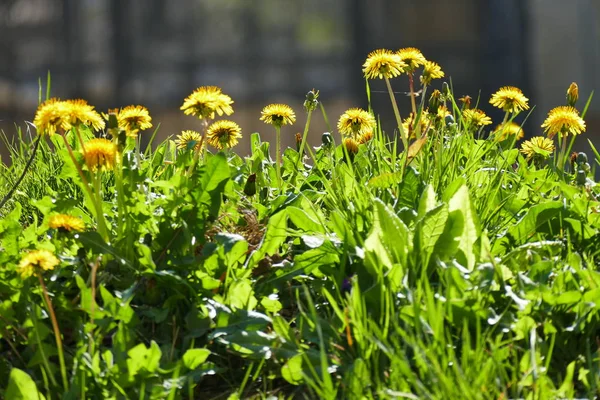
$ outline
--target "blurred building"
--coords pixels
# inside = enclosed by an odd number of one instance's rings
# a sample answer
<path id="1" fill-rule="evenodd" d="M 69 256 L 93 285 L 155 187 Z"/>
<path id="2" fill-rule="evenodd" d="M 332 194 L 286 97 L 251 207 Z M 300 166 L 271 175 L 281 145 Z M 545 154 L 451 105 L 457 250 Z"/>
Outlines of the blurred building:
<path id="1" fill-rule="evenodd" d="M 304 121 L 301 106 L 305 93 L 313 87 L 319 89 L 332 124 L 346 107 L 367 105 L 361 66 L 370 50 L 383 47 L 394 49 L 411 46 L 420 48 L 428 59 L 438 62 L 449 77 L 456 93 L 480 97 L 481 108 L 497 117 L 487 100 L 502 85 L 520 86 L 536 107 L 526 126 L 528 135 L 540 133 L 539 125 L 550 108 L 564 103 L 564 93 L 571 81 L 578 81 L 584 99 L 600 84 L 600 6 L 597 0 L 168 0 L 1 0 L 0 5 L 0 127 L 9 132 L 33 118 L 39 96 L 39 80 L 45 83 L 47 72 L 52 74 L 52 95 L 64 98 L 84 97 L 100 110 L 134 103 L 147 105 L 160 129 L 162 137 L 198 127 L 198 121 L 179 112 L 183 98 L 199 85 L 220 85 L 235 101 L 236 113 L 231 117 L 241 124 L 245 132 L 262 131 L 267 138 L 272 133 L 258 122 L 259 110 L 269 102 L 286 102 L 294 106 L 299 116 L 298 125 L 290 131 L 288 143 L 292 143 L 292 133 L 302 130 Z M 390 132 L 394 125 L 389 99 L 380 82 L 372 82 L 374 106 Z M 588 116 L 589 136 L 595 138 L 600 125 L 600 98 L 593 102 Z M 394 90 L 405 93 L 408 84 L 405 77 L 394 80 Z M 328 129 L 321 118 L 315 118 L 315 132 Z M 400 92 L 401 107 L 408 110 L 408 100 Z"/>

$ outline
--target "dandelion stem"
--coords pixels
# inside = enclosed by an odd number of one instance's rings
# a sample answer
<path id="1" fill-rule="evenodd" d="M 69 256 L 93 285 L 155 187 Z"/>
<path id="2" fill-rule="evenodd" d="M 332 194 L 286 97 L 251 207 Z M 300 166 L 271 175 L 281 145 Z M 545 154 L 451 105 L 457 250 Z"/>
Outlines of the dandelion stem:
<path id="1" fill-rule="evenodd" d="M 561 148 L 559 157 L 558 161 L 559 163 L 558 167 L 564 177 L 564 170 L 566 159 L 565 161 L 567 142 L 567 138 L 568 138 L 566 134 L 563 134 L 561 138 L 560 137 L 561 144 Z"/>
<path id="2" fill-rule="evenodd" d="M 402 122 L 395 97 L 388 77 L 385 78 L 387 88 L 389 93 L 397 123 L 401 136 L 405 150 L 409 149 L 408 148 L 408 140 L 402 126 Z"/>
<path id="3" fill-rule="evenodd" d="M 68 383 L 65 363 L 61 336 L 60 335 L 60 331 L 54 310 L 46 287 L 43 279 L 41 275 L 37 274 L 42 290 L 44 299 L 49 312 L 54 331 L 55 337 L 58 353 L 60 365 L 61 374 L 65 391 L 68 391 Z"/>
<path id="4" fill-rule="evenodd" d="M 276 135 L 276 172 L 278 183 L 278 187 L 281 192 L 282 187 L 281 164 L 281 127 L 277 125 L 275 125 Z"/>
<path id="5" fill-rule="evenodd" d="M 51 371 L 49 364 L 48 359 L 45 353 L 44 348 L 42 344 L 38 329 L 37 312 L 36 308 L 38 304 L 34 304 L 33 307 L 32 318 L 34 326 L 34 330 L 37 341 L 42 358 L 44 366 L 47 371 L 49 379 L 53 386 L 58 386 L 54 376 Z M 44 370 L 42 367 L 42 373 Z"/>
<path id="6" fill-rule="evenodd" d="M 302 140 L 300 145 L 298 157 L 294 171 L 291 181 L 291 185 L 294 186 L 296 179 L 304 154 L 304 148 L 306 144 L 309 127 L 311 122 L 312 110 L 309 109 L 307 113 L 307 119 L 304 130 Z"/>
<path id="7" fill-rule="evenodd" d="M 414 90 L 414 81 L 413 74 L 409 72 L 408 76 L 409 80 L 409 86 L 411 102 L 412 110 L 415 116 L 417 114 L 417 110 L 416 105 Z"/>

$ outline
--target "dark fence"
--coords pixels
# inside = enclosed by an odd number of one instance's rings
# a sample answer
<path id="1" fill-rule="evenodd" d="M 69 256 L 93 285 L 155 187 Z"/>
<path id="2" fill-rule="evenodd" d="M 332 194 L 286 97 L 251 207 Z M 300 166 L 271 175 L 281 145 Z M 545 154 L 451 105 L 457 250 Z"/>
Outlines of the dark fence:
<path id="1" fill-rule="evenodd" d="M 458 92 L 476 97 L 481 89 L 484 102 L 498 86 L 508 83 L 527 89 L 525 46 L 527 42 L 525 1 L 517 0 L 211 0 L 5 0 L 0 3 L 0 52 L 4 61 L 0 64 L 0 119 L 9 123 L 32 118 L 38 99 L 38 77 L 45 81 L 47 71 L 52 75 L 52 94 L 63 98 L 84 97 L 100 109 L 142 102 L 155 114 L 176 112 L 183 98 L 197 86 L 207 84 L 221 85 L 236 101 L 237 110 L 247 108 L 254 113 L 266 102 L 292 99 L 299 105 L 305 92 L 314 87 L 320 89 L 324 99 L 340 108 L 350 105 L 365 105 L 365 85 L 360 67 L 369 51 L 380 47 L 397 48 L 409 46 L 420 47 L 427 57 L 441 64 Z M 378 94 L 379 85 L 373 84 L 375 105 L 388 102 L 386 94 Z M 384 118 L 392 116 L 387 104 L 378 108 Z M 397 81 L 397 91 L 405 91 L 405 81 Z M 172 131 L 180 126 L 173 121 L 167 128 Z"/>

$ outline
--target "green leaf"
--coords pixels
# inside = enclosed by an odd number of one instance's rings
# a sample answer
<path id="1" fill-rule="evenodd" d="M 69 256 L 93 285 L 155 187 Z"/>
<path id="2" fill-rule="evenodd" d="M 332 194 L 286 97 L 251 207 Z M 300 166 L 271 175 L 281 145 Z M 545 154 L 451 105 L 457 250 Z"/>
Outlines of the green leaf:
<path id="1" fill-rule="evenodd" d="M 580 301 L 582 297 L 582 293 L 576 290 L 571 290 L 573 291 L 567 291 L 560 294 L 555 300 L 555 304 L 560 305 L 574 305 Z"/>
<path id="2" fill-rule="evenodd" d="M 522 244 L 528 241 L 546 224 L 557 217 L 564 209 L 564 204 L 560 201 L 546 201 L 546 202 L 532 206 L 519 222 L 509 228 L 508 233 L 517 244 Z"/>
<path id="3" fill-rule="evenodd" d="M 380 199 L 376 198 L 374 202 L 375 208 L 375 213 L 374 220 L 381 226 L 381 239 L 388 252 L 392 257 L 392 262 L 405 264 L 410 250 L 410 243 L 412 242 L 410 238 L 410 233 L 407 227 L 402 220 L 398 217 L 390 206 L 382 202 Z"/>
<path id="4" fill-rule="evenodd" d="M 29 375 L 20 369 L 13 368 L 10 373 L 8 386 L 5 395 L 5 399 L 18 400 L 45 400 L 45 396 L 39 392 L 35 383 Z"/>
<path id="5" fill-rule="evenodd" d="M 448 207 L 446 204 L 442 204 L 426 212 L 424 217 L 419 223 L 417 227 L 417 234 L 415 238 L 418 240 L 417 247 L 419 248 L 421 256 L 426 263 L 433 251 L 438 240 L 443 234 L 449 214 Z"/>
<path id="6" fill-rule="evenodd" d="M 291 222 L 299 229 L 304 231 L 313 233 L 317 232 L 321 233 L 325 233 L 323 226 L 317 221 L 312 218 L 303 210 L 297 207 L 290 206 L 286 208 Z"/>
<path id="7" fill-rule="evenodd" d="M 109 254 L 113 256 L 120 264 L 128 267 L 132 269 L 134 268 L 132 264 L 126 259 L 120 256 L 120 255 L 116 249 L 105 242 L 99 233 L 90 231 L 91 232 L 84 232 L 76 234 L 76 239 L 78 239 L 82 245 L 92 250 L 96 253 L 101 254 Z"/>
<path id="8" fill-rule="evenodd" d="M 128 357 L 127 364 L 130 380 L 134 378 L 140 371 L 145 370 L 150 373 L 154 373 L 158 369 L 162 353 L 157 343 L 152 339 L 151 344 L 149 349 L 142 343 L 139 344 L 131 349 L 127 353 Z"/>
<path id="9" fill-rule="evenodd" d="M 183 363 L 188 369 L 193 370 L 197 368 L 205 362 L 208 357 L 211 353 L 211 351 L 207 349 L 188 349 L 183 356 Z"/>
<path id="10" fill-rule="evenodd" d="M 300 385 L 303 381 L 302 354 L 297 354 L 288 360 L 281 370 L 282 376 L 287 382 L 293 385 Z"/>
<path id="11" fill-rule="evenodd" d="M 472 209 L 467 186 L 463 184 L 461 187 L 451 189 L 453 194 L 448 203 L 448 211 L 449 215 L 442 234 L 438 239 L 433 254 L 443 259 L 447 259 L 455 257 L 470 270 L 474 269 L 475 263 L 480 254 L 476 244 L 477 240 L 480 234 L 480 230 L 476 215 Z"/>
<path id="12" fill-rule="evenodd" d="M 285 209 L 271 216 L 268 222 L 265 235 L 260 246 L 252 255 L 249 259 L 248 266 L 249 268 L 253 268 L 257 263 L 267 255 L 272 255 L 278 252 L 281 246 L 285 241 L 287 237 L 287 219 L 288 215 Z"/>
<path id="13" fill-rule="evenodd" d="M 421 196 L 419 203 L 418 212 L 418 218 L 423 218 L 430 211 L 435 208 L 436 204 L 436 195 L 432 185 L 427 185 Z"/>
<path id="14" fill-rule="evenodd" d="M 221 194 L 230 175 L 229 165 L 225 156 L 223 153 L 218 153 L 210 158 L 202 175 L 201 176 L 199 188 L 199 196 L 198 200 L 202 203 L 208 206 L 210 216 L 217 218 L 221 203 Z"/>
<path id="15" fill-rule="evenodd" d="M 480 253 L 475 247 L 476 242 L 480 234 L 480 230 L 477 216 L 472 209 L 468 189 L 466 185 L 463 185 L 456 193 L 450 201 L 448 207 L 448 209 L 451 215 L 460 212 L 464 219 L 464 228 L 462 236 L 460 237 L 459 250 L 461 249 L 467 260 L 467 266 L 471 271 L 474 268 L 476 259 L 477 259 Z"/>

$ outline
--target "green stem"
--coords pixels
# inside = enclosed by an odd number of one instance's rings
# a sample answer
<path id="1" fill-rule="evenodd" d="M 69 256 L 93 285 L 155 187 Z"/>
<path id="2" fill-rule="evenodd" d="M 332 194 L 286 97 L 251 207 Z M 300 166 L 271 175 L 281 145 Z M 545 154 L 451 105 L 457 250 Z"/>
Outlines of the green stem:
<path id="1" fill-rule="evenodd" d="M 281 163 L 281 127 L 277 125 L 275 125 L 276 135 L 276 172 L 278 183 L 278 188 L 280 192 L 282 188 Z"/>
<path id="2" fill-rule="evenodd" d="M 121 156 L 120 153 L 117 157 L 117 162 L 115 168 L 114 174 L 115 178 L 115 184 L 117 191 L 118 216 L 117 229 L 117 235 L 119 239 L 123 237 L 124 231 L 124 224 L 123 220 L 127 218 L 126 206 L 124 201 L 123 184 L 123 169 Z"/>
<path id="3" fill-rule="evenodd" d="M 100 170 L 93 172 L 94 186 L 95 196 L 94 201 L 97 212 L 98 231 L 105 241 L 109 242 L 109 237 L 106 222 L 104 216 L 102 205 L 101 184 L 101 179 L 102 175 Z"/>
<path id="4" fill-rule="evenodd" d="M 409 73 L 408 78 L 409 76 L 409 86 L 411 102 L 412 110 L 415 116 L 417 115 L 417 111 L 415 98 L 414 89 L 414 82 L 413 73 Z"/>
<path id="5" fill-rule="evenodd" d="M 561 141 L 561 148 L 559 157 L 558 161 L 559 163 L 558 167 L 564 177 L 565 157 L 566 150 L 567 144 L 567 140 L 568 136 L 565 134 L 563 134 L 562 138 L 558 139 Z"/>
<path id="6" fill-rule="evenodd" d="M 47 370 L 48 376 L 53 386 L 57 386 L 57 383 L 51 370 L 49 364 L 48 360 L 43 347 L 37 326 L 38 326 L 37 316 L 36 311 L 37 304 L 33 304 L 32 318 L 34 325 L 34 330 L 37 341 L 42 358 L 43 363 L 46 370 Z"/>
<path id="7" fill-rule="evenodd" d="M 398 127 L 403 143 L 405 150 L 409 149 L 408 148 L 408 139 L 404 130 L 402 126 L 402 122 L 395 97 L 388 77 L 385 78 L 387 88 L 389 93 L 397 123 Z"/>
<path id="8" fill-rule="evenodd" d="M 61 374 L 65 391 L 69 391 L 66 369 L 64 358 L 63 348 L 62 341 L 58 324 L 55 313 L 44 282 L 43 277 L 39 274 L 37 274 L 41 286 L 43 295 L 51 320 L 54 332 L 56 344 L 58 352 Z"/>
<path id="9" fill-rule="evenodd" d="M 307 120 L 305 126 L 301 143 L 298 156 L 291 182 L 292 187 L 294 187 L 297 175 L 303 158 L 304 152 L 304 148 L 306 144 L 309 127 L 311 122 L 312 110 L 308 110 L 307 116 Z"/>

